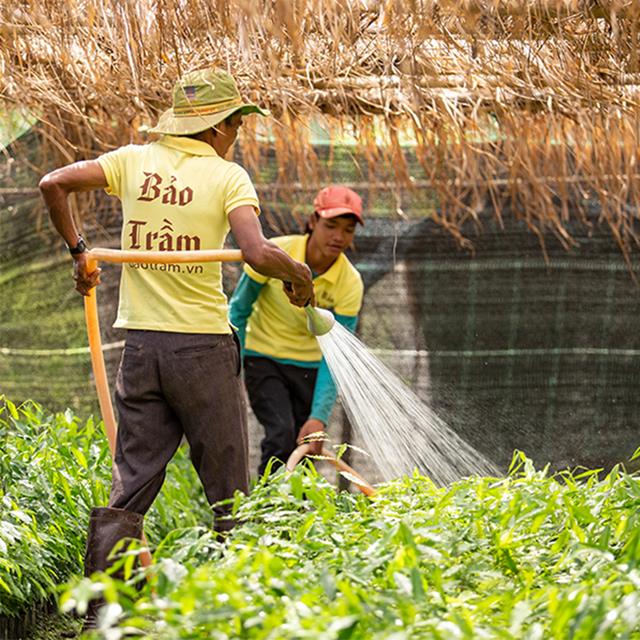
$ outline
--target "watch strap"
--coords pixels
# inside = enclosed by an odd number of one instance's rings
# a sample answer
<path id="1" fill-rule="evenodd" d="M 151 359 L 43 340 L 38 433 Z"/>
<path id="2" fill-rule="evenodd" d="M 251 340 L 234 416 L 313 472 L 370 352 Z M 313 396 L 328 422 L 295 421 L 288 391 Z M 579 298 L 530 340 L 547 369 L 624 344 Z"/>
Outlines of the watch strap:
<path id="1" fill-rule="evenodd" d="M 87 251 L 88 249 L 83 237 L 79 234 L 75 247 L 68 246 L 69 252 L 72 256 L 78 255 Z"/>

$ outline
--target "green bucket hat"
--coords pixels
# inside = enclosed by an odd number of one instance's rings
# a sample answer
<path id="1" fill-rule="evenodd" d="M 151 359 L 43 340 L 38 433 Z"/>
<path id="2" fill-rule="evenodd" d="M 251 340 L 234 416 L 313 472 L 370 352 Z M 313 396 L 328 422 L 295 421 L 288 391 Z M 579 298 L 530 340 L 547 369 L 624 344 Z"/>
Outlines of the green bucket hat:
<path id="1" fill-rule="evenodd" d="M 160 117 L 156 126 L 148 130 L 153 133 L 176 135 L 187 135 L 199 133 L 215 126 L 234 113 L 239 111 L 244 115 L 252 113 L 269 116 L 270 112 L 254 104 L 243 102 L 233 76 L 225 71 L 216 69 L 207 69 L 187 73 L 174 84 L 172 108 L 165 111 Z"/>

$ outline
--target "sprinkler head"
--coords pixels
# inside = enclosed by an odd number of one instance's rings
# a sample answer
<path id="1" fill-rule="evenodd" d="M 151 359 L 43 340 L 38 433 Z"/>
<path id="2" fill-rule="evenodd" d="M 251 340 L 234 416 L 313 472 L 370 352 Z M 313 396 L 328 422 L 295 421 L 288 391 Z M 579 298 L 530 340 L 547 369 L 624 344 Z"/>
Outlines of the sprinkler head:
<path id="1" fill-rule="evenodd" d="M 309 332 L 315 336 L 320 336 L 330 332 L 335 323 L 335 318 L 331 311 L 324 309 L 308 305 L 304 307 L 304 309 L 307 316 L 307 325 Z"/>

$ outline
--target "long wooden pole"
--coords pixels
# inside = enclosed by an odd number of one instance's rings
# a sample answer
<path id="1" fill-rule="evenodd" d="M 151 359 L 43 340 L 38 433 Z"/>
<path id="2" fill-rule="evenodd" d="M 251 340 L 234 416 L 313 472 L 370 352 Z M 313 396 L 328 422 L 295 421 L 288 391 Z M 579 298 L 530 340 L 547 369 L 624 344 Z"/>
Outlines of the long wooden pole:
<path id="1" fill-rule="evenodd" d="M 115 263 L 143 263 L 148 264 L 181 263 L 220 262 L 242 261 L 243 259 L 241 251 L 232 249 L 214 250 L 161 251 L 132 251 L 103 248 L 94 248 L 89 251 L 89 258 L 96 261 L 103 261 Z"/>
<path id="2" fill-rule="evenodd" d="M 115 455 L 117 425 L 113 408 L 102 348 L 97 302 L 95 286 L 84 299 L 85 317 L 94 378 L 99 404 L 112 457 Z M 130 251 L 101 248 L 94 248 L 89 251 L 88 271 L 92 273 L 97 267 L 99 261 L 115 263 L 137 263 L 156 264 L 243 261 L 241 250 L 165 251 Z M 356 487 L 368 496 L 375 495 L 375 489 L 351 467 L 344 462 L 323 451 L 323 455 L 337 468 L 357 479 Z M 292 454 L 287 463 L 287 469 L 292 470 L 295 466 L 308 452 L 310 445 L 301 445 Z M 142 541 L 146 548 L 140 555 L 141 564 L 146 567 L 150 565 L 152 561 L 148 543 L 143 532 Z"/>
<path id="3" fill-rule="evenodd" d="M 97 303 L 96 288 L 93 288 L 85 298 L 85 318 L 95 384 L 106 433 L 112 455 L 114 455 L 117 429 L 103 354 Z M 99 261 L 115 263 L 146 263 L 150 264 L 169 263 L 207 262 L 217 261 L 222 262 L 242 260 L 241 250 L 167 251 L 131 251 L 101 248 L 94 248 L 89 251 L 89 259 L 87 266 L 90 273 L 96 269 Z"/>
<path id="4" fill-rule="evenodd" d="M 94 287 L 84 299 L 84 309 L 93 374 L 101 413 L 110 450 L 113 458 L 115 449 L 117 425 L 110 394 L 102 346 L 97 303 L 96 287 Z M 90 258 L 87 264 L 87 270 L 91 273 L 97 268 L 98 264 L 96 260 Z"/>

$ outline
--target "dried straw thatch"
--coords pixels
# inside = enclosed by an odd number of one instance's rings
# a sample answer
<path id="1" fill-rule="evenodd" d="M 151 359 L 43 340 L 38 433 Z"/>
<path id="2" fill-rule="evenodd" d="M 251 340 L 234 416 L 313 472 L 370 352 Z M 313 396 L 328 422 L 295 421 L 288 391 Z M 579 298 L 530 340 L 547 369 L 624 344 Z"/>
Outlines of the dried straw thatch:
<path id="1" fill-rule="evenodd" d="M 266 144 L 276 149 L 281 183 L 312 186 L 326 177 L 309 140 L 307 123 L 321 114 L 332 131 L 348 130 L 354 134 L 365 181 L 392 183 L 402 209 L 402 192 L 428 188 L 438 205 L 438 220 L 455 234 L 462 220 L 475 217 L 484 203 L 493 201 L 498 218 L 506 196 L 536 233 L 550 229 L 570 247 L 564 224 L 588 198 L 600 198 L 603 214 L 627 256 L 640 239 L 634 229 L 638 196 L 637 158 L 640 72 L 639 48 L 640 2 L 626 0 L 124 0 L 6 0 L 0 7 L 0 92 L 5 105 L 21 105 L 39 115 L 47 147 L 69 161 L 127 142 L 146 139 L 142 131 L 167 106 L 173 81 L 184 70 L 212 64 L 227 68 L 236 76 L 245 95 L 271 108 L 280 124 L 272 127 L 273 138 L 258 145 L 253 130 L 243 138 L 244 161 L 258 168 Z M 407 136 L 415 141 L 409 149 L 400 142 Z M 408 154 L 418 159 L 409 168 Z"/>

